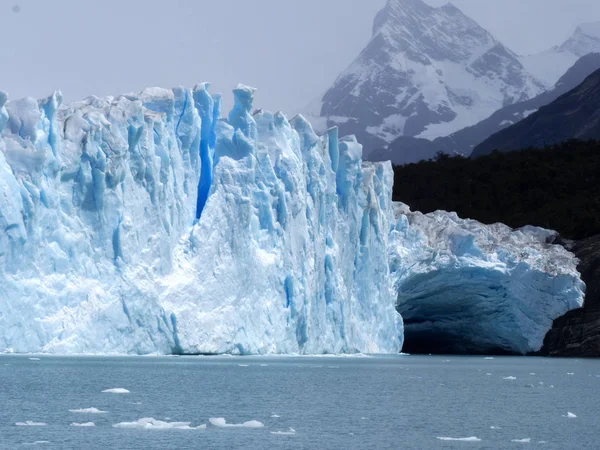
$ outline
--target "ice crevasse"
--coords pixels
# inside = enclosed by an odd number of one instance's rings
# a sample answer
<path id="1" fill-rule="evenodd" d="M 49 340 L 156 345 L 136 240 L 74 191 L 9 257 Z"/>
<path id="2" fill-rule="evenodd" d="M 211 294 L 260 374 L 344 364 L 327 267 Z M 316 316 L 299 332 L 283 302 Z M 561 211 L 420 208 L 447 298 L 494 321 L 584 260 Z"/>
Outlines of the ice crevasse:
<path id="1" fill-rule="evenodd" d="M 227 120 L 220 118 L 220 98 L 209 94 L 207 83 L 188 89 L 148 88 L 138 95 L 101 98 L 93 97 L 63 106 L 60 92 L 39 101 L 30 98 L 8 102 L 5 93 L 0 98 L 0 350 L 19 352 L 91 353 L 242 354 L 281 353 L 398 352 L 402 345 L 402 321 L 395 308 L 386 250 L 392 218 L 391 195 L 393 176 L 391 165 L 362 163 L 362 148 L 353 137 L 338 139 L 336 128 L 319 138 L 301 115 L 290 121 L 281 113 L 251 112 L 254 89 L 241 85 L 234 90 L 235 105 Z"/>
<path id="2" fill-rule="evenodd" d="M 207 83 L 188 89 L 149 88 L 136 95 L 99 98 L 63 105 L 59 91 L 43 100 L 26 99 L 10 101 L 0 92 L 0 351 L 72 353 L 196 354 L 333 353 L 398 353 L 403 345 L 405 316 L 411 343 L 444 342 L 454 351 L 498 350 L 520 353 L 538 350 L 554 318 L 583 303 L 583 288 L 573 254 L 547 241 L 551 233 L 541 229 L 517 230 L 458 219 L 455 214 L 440 212 L 423 216 L 391 201 L 393 173 L 390 163 L 362 163 L 362 148 L 353 136 L 339 139 L 335 127 L 319 137 L 301 115 L 289 121 L 282 113 L 252 112 L 254 89 L 241 85 L 234 90 L 234 106 L 227 119 L 221 118 L 220 96 L 210 94 Z"/>

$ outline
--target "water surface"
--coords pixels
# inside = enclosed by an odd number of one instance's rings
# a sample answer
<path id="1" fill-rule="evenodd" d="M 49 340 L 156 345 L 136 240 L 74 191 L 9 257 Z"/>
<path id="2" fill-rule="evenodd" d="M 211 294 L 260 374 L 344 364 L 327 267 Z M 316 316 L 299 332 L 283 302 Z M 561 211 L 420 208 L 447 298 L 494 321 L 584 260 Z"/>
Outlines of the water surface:
<path id="1" fill-rule="evenodd" d="M 527 447 L 594 449 L 600 440 L 600 360 L 499 357 L 488 359 L 481 357 L 409 356 L 373 357 L 62 357 L 38 356 L 39 360 L 13 355 L 0 357 L 0 448 L 95 449 L 114 449 L 273 448 L 382 449 L 483 448 L 508 449 Z M 190 427 L 208 424 L 206 429 L 174 429 L 158 430 L 115 428 L 115 424 L 137 421 L 142 418 L 153 418 L 165 422 L 191 422 Z M 209 418 L 223 418 L 232 425 L 254 420 L 264 423 L 264 428 L 218 428 L 209 423 Z M 69 412 L 93 407 L 106 412 L 99 414 Z M 111 388 L 128 389 L 128 394 L 102 393 Z M 95 427 L 72 427 L 72 423 L 94 422 Z M 44 426 L 15 426 L 28 421 L 48 424 Z M 291 426 L 296 434 L 273 434 L 288 431 Z"/>

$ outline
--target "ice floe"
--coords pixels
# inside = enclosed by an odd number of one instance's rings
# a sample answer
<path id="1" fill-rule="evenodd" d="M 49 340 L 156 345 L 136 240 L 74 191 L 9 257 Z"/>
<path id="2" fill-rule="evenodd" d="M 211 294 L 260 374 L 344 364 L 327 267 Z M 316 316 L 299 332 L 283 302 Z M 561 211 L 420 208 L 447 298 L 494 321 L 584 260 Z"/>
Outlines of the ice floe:
<path id="1" fill-rule="evenodd" d="M 488 360 L 494 360 L 494 357 L 486 357 L 483 359 Z"/>
<path id="2" fill-rule="evenodd" d="M 108 412 L 109 411 L 106 411 L 100 410 L 94 407 L 89 407 L 91 408 L 74 409 L 70 409 L 69 412 L 76 413 L 95 414 L 104 414 Z"/>
<path id="3" fill-rule="evenodd" d="M 295 435 L 296 433 L 296 431 L 292 428 L 290 427 L 288 431 L 272 431 L 269 433 L 276 435 Z"/>
<path id="4" fill-rule="evenodd" d="M 473 442 L 479 442 L 482 440 L 474 436 L 470 436 L 472 437 L 457 438 L 449 437 L 437 437 L 438 440 L 447 441 L 454 441 Z"/>
<path id="5" fill-rule="evenodd" d="M 211 425 L 222 428 L 232 427 L 245 428 L 260 428 L 264 427 L 264 424 L 256 420 L 252 420 L 239 424 L 227 424 L 225 418 L 208 418 Z"/>
<path id="6" fill-rule="evenodd" d="M 190 422 L 168 422 L 159 420 L 152 418 L 143 418 L 132 422 L 121 422 L 113 425 L 114 428 L 133 429 L 156 430 L 169 430 L 173 429 L 182 430 L 199 430 L 206 429 L 206 423 L 195 427 L 190 426 Z"/>
<path id="7" fill-rule="evenodd" d="M 517 378 L 513 376 L 507 376 L 509 377 L 505 377 L 502 379 L 507 380 L 516 380 Z"/>
<path id="8" fill-rule="evenodd" d="M 130 391 L 126 389 L 122 388 L 110 388 L 112 389 L 108 389 L 101 391 L 104 393 L 125 394 L 131 393 L 130 392 Z"/>
<path id="9" fill-rule="evenodd" d="M 520 443 L 529 443 L 531 442 L 531 438 L 526 438 L 522 439 L 515 439 L 511 440 L 511 442 Z"/>
<path id="10" fill-rule="evenodd" d="M 275 413 L 272 413 L 271 416 L 271 418 L 280 418 L 280 416 Z"/>
<path id="11" fill-rule="evenodd" d="M 74 422 L 70 424 L 70 426 L 75 427 L 94 427 L 96 426 L 94 422 L 88 422 L 80 423 Z"/>
<path id="12" fill-rule="evenodd" d="M 41 359 L 36 357 L 35 357 L 32 357 L 28 358 L 29 360 L 34 361 L 38 361 Z"/>
<path id="13" fill-rule="evenodd" d="M 563 415 L 563 417 L 572 418 L 577 418 L 577 415 L 571 412 L 568 412 L 567 415 Z"/>
<path id="14" fill-rule="evenodd" d="M 14 424 L 17 426 L 45 426 L 48 424 L 44 422 L 37 422 L 28 420 L 24 422 L 18 422 Z"/>

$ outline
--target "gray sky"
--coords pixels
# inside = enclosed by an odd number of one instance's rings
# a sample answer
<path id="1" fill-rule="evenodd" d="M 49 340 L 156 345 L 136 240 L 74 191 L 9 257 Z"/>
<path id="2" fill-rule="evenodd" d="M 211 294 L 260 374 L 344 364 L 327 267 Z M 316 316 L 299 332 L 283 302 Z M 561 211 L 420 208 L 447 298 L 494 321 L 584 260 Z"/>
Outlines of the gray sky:
<path id="1" fill-rule="evenodd" d="M 75 100 L 91 94 L 103 96 L 141 90 L 145 86 L 191 86 L 200 81 L 213 81 L 213 91 L 224 92 L 229 106 L 231 89 L 240 81 L 258 88 L 257 106 L 294 113 L 322 93 L 361 50 L 370 37 L 372 20 L 376 12 L 385 4 L 384 0 L 11 0 L 0 0 L 0 16 L 3 38 L 0 48 L 0 89 L 8 92 L 11 99 L 25 96 L 42 97 L 60 87 L 67 100 Z M 455 4 L 515 51 L 522 53 L 536 52 L 561 42 L 583 21 L 600 21 L 600 0 L 454 0 Z M 444 4 L 448 0 L 425 0 L 434 6 Z M 20 12 L 12 12 L 15 4 L 20 6 Z"/>

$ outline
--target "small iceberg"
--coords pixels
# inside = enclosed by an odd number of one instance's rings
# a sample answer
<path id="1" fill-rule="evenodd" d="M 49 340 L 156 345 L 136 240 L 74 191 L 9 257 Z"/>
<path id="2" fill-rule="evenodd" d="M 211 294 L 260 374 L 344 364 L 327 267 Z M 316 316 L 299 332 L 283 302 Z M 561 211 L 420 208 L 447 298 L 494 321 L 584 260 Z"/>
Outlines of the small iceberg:
<path id="1" fill-rule="evenodd" d="M 24 422 L 18 422 L 14 424 L 17 426 L 47 426 L 47 423 L 43 422 L 37 422 L 28 420 Z"/>
<path id="2" fill-rule="evenodd" d="M 472 442 L 479 442 L 482 440 L 474 436 L 471 437 L 458 438 L 448 437 L 437 437 L 438 440 L 447 441 L 453 441 Z"/>
<path id="3" fill-rule="evenodd" d="M 280 416 L 278 414 L 274 413 L 272 413 L 270 417 L 273 418 L 280 418 Z"/>
<path id="4" fill-rule="evenodd" d="M 513 376 L 507 376 L 509 377 L 505 377 L 502 379 L 507 380 L 516 380 L 517 378 Z"/>
<path id="5" fill-rule="evenodd" d="M 249 365 L 247 364 L 238 364 L 239 367 L 249 367 Z"/>
<path id="6" fill-rule="evenodd" d="M 531 438 L 526 438 L 522 439 L 515 439 L 511 440 L 511 442 L 520 443 L 529 443 L 531 442 Z"/>
<path id="7" fill-rule="evenodd" d="M 104 393 L 125 394 L 131 393 L 130 392 L 130 391 L 126 389 L 122 388 L 110 388 L 112 389 L 108 389 L 101 391 Z"/>
<path id="8" fill-rule="evenodd" d="M 32 357 L 28 358 L 29 360 L 34 361 L 38 361 L 41 359 L 36 357 L 35 357 Z"/>
<path id="9" fill-rule="evenodd" d="M 108 412 L 109 411 L 106 411 L 100 410 L 94 407 L 89 407 L 91 408 L 74 409 L 70 409 L 69 412 L 74 413 L 95 414 L 104 414 Z"/>
<path id="10" fill-rule="evenodd" d="M 224 418 L 210 418 L 209 420 L 210 424 L 216 427 L 223 428 L 233 427 L 242 428 L 263 428 L 264 424 L 260 422 L 255 420 L 247 421 L 243 423 L 239 424 L 228 424 Z"/>
<path id="11" fill-rule="evenodd" d="M 296 433 L 296 431 L 292 428 L 290 427 L 288 431 L 271 431 L 270 433 L 274 435 L 295 435 Z"/>
<path id="12" fill-rule="evenodd" d="M 201 430 L 206 429 L 206 423 L 195 427 L 190 426 L 190 422 L 168 422 L 159 420 L 152 418 L 142 418 L 133 422 L 121 422 L 113 425 L 114 428 L 131 429 L 154 430 Z"/>
<path id="13" fill-rule="evenodd" d="M 568 412 L 566 416 L 564 415 L 561 417 L 572 418 L 577 418 L 577 415 L 571 412 Z"/>
<path id="14" fill-rule="evenodd" d="M 88 422 L 80 423 L 74 422 L 70 424 L 70 426 L 75 427 L 94 427 L 96 426 L 94 422 Z"/>
<path id="15" fill-rule="evenodd" d="M 494 360 L 494 357 L 485 357 L 484 360 Z"/>

